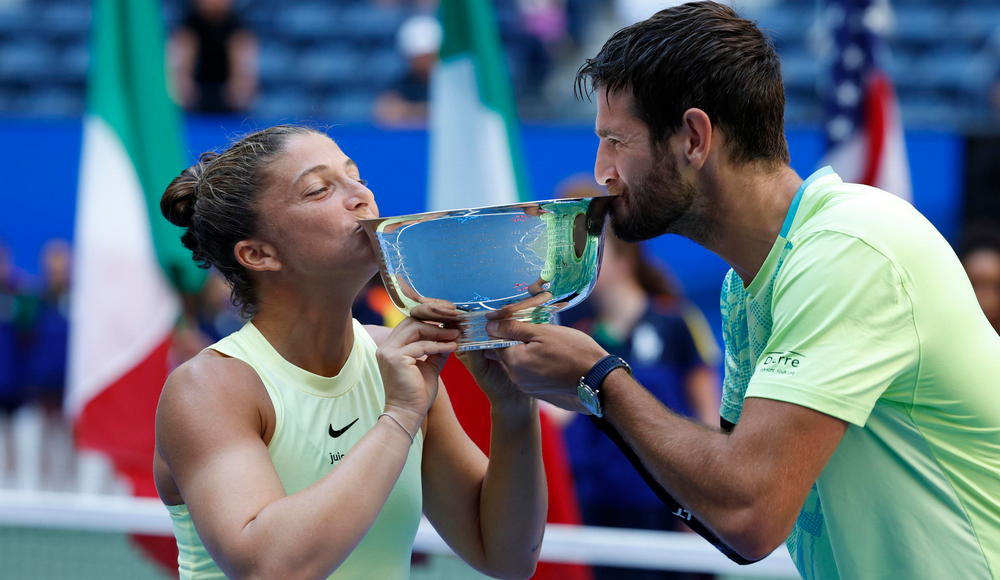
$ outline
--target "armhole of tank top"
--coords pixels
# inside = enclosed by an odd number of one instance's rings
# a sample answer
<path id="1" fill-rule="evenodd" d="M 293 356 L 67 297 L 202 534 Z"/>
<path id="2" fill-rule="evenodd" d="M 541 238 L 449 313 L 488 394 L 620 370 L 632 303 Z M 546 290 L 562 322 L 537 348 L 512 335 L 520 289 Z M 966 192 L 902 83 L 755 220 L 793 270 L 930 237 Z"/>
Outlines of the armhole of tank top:
<path id="1" fill-rule="evenodd" d="M 279 395 L 271 390 L 272 389 L 264 379 L 256 366 L 241 357 L 220 350 L 213 345 L 205 348 L 211 350 L 225 357 L 239 360 L 250 367 L 257 376 L 260 381 L 271 404 L 275 419 L 274 429 L 271 435 L 270 440 L 265 443 L 268 448 L 278 435 L 283 425 L 284 416 L 284 408 Z"/>

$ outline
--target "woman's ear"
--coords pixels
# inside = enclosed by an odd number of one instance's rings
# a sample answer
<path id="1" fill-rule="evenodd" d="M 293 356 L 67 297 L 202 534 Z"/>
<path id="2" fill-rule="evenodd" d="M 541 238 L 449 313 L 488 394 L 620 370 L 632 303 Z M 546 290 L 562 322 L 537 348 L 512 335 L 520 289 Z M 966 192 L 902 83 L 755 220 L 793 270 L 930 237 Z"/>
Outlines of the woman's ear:
<path id="1" fill-rule="evenodd" d="M 277 271 L 281 270 L 282 266 L 274 246 L 266 242 L 251 239 L 249 240 L 243 240 L 237 243 L 234 248 L 234 254 L 238 262 L 247 269 L 253 271 Z"/>

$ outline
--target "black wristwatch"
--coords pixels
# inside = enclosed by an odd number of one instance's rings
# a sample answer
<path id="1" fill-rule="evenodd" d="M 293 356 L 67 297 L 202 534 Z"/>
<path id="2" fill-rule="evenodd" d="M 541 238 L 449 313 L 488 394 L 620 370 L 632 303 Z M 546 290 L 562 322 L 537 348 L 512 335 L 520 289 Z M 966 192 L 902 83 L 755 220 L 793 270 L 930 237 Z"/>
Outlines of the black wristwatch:
<path id="1" fill-rule="evenodd" d="M 597 417 L 603 417 L 601 387 L 607 375 L 617 368 L 623 368 L 631 375 L 631 368 L 625 360 L 615 355 L 608 355 L 596 363 L 585 375 L 580 378 L 577 389 L 578 398 L 583 406 L 593 415 Z"/>

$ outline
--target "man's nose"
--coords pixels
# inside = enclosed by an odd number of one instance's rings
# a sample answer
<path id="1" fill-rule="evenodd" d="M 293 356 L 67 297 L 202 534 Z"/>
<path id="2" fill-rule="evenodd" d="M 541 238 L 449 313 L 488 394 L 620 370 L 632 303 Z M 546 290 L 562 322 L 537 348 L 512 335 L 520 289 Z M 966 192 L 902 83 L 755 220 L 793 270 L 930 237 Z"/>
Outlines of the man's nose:
<path id="1" fill-rule="evenodd" d="M 594 173 L 595 180 L 600 184 L 606 186 L 610 182 L 618 179 L 618 175 L 614 160 L 614 155 L 607 149 L 611 146 L 602 141 L 599 145 L 595 162 Z"/>

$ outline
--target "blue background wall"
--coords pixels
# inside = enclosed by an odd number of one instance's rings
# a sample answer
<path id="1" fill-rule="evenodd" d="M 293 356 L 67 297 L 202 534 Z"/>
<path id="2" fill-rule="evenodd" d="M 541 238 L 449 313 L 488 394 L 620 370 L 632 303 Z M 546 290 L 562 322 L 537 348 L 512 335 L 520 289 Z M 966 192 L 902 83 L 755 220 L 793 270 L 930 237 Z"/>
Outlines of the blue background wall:
<path id="1" fill-rule="evenodd" d="M 56 236 L 72 240 L 81 134 L 80 120 L 1 119 L 0 124 L 0 159 L 5 160 L 0 193 L 4 202 L 0 214 L 0 239 L 11 248 L 16 265 L 29 273 L 37 272 L 38 252 L 45 241 Z M 383 131 L 367 126 L 335 126 L 328 131 L 358 163 L 377 198 L 382 216 L 423 211 L 427 176 L 427 134 L 423 131 Z M 955 134 L 939 132 L 911 132 L 906 135 L 915 204 L 952 242 L 957 234 L 961 195 L 961 138 Z M 590 175 L 597 143 L 590 127 L 550 127 L 524 126 L 522 135 L 534 199 L 554 198 L 558 184 L 572 175 Z M 668 264 L 690 297 L 703 307 L 713 326 L 717 328 L 717 299 L 719 284 L 727 266 L 716 256 L 678 236 L 668 236 L 649 242 L 650 252 Z M 187 121 L 188 150 L 192 160 L 201 152 L 219 147 L 257 126 L 226 118 L 200 118 Z M 814 170 L 822 154 L 822 134 L 816 129 L 793 129 L 788 132 L 793 167 L 804 177 Z"/>

